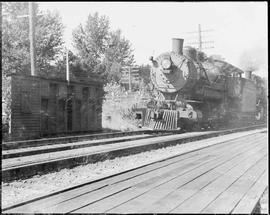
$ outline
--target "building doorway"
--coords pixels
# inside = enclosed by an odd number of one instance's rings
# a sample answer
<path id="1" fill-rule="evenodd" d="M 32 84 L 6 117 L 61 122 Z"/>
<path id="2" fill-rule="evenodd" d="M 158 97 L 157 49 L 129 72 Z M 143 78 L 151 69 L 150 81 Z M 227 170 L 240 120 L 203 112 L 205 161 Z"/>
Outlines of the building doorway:
<path id="1" fill-rule="evenodd" d="M 73 108 L 72 99 L 68 99 L 67 102 L 67 131 L 72 131 L 72 126 L 73 122 L 72 117 L 73 119 L 72 115 L 73 117 Z"/>

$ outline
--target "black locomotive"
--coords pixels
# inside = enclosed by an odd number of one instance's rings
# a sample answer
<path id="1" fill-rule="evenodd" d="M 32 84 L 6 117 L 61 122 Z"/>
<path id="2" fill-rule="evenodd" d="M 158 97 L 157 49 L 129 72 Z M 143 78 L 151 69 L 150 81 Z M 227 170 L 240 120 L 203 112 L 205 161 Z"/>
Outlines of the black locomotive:
<path id="1" fill-rule="evenodd" d="M 198 51 L 192 47 L 183 47 L 184 39 L 172 39 L 172 51 L 163 53 L 156 58 L 150 57 L 152 63 L 151 74 L 152 90 L 155 91 L 155 97 L 148 102 L 147 107 L 140 109 L 140 117 L 142 120 L 142 126 L 151 129 L 169 129 L 167 130 L 198 128 L 213 126 L 220 123 L 224 124 L 232 120 L 263 120 L 266 108 L 266 99 L 263 80 L 259 77 L 252 74 L 252 71 L 246 71 L 243 78 L 244 72 L 238 68 L 224 61 L 207 57 L 203 52 Z"/>

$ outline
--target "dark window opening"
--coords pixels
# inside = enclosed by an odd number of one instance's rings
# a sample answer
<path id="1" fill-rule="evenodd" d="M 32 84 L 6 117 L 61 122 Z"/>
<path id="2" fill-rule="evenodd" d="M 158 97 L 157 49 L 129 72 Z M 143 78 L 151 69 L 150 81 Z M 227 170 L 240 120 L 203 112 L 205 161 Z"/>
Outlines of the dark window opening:
<path id="1" fill-rule="evenodd" d="M 65 108 L 66 110 L 65 103 L 66 105 L 65 100 L 66 99 L 60 99 L 58 102 L 58 119 L 57 128 L 59 132 L 64 132 L 66 128 L 65 125 Z"/>
<path id="2" fill-rule="evenodd" d="M 136 119 L 142 119 L 142 113 L 136 113 L 135 118 Z"/>
<path id="3" fill-rule="evenodd" d="M 87 100 L 89 96 L 89 91 L 88 87 L 84 87 L 82 90 L 83 100 Z"/>
<path id="4" fill-rule="evenodd" d="M 50 96 L 51 98 L 55 98 L 57 96 L 58 92 L 58 85 L 53 83 L 50 83 Z"/>

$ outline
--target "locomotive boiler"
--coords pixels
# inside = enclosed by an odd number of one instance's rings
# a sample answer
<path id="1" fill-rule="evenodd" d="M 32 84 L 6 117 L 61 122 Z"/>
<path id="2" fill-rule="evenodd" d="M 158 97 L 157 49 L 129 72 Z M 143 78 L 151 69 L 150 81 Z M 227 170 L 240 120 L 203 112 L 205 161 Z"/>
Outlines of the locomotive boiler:
<path id="1" fill-rule="evenodd" d="M 224 124 L 231 120 L 251 119 L 261 120 L 264 114 L 265 103 L 262 86 L 262 80 L 258 77 L 251 74 L 251 71 L 246 71 L 245 76 L 243 71 L 225 61 L 206 57 L 205 53 L 198 51 L 192 47 L 183 47 L 184 40 L 176 38 L 172 40 L 172 51 L 163 53 L 156 58 L 150 57 L 152 65 L 150 74 L 152 86 L 155 96 L 147 104 L 146 108 L 141 109 L 142 126 L 151 129 L 166 129 L 170 130 L 179 129 L 191 129 L 217 125 L 219 123 Z"/>

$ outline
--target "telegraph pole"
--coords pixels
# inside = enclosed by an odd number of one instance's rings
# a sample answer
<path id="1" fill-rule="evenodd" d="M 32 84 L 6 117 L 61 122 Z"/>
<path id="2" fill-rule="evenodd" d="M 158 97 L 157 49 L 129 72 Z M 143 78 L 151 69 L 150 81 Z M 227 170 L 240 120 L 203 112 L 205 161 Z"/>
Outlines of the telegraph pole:
<path id="1" fill-rule="evenodd" d="M 35 57 L 36 57 L 35 50 L 35 18 L 33 2 L 29 2 L 29 30 L 30 48 L 30 52 L 31 70 L 31 74 L 32 76 L 36 76 L 37 75 L 36 71 L 36 67 L 35 62 L 36 62 Z"/>
<path id="2" fill-rule="evenodd" d="M 68 82 L 69 85 L 70 80 L 69 65 L 69 51 L 67 47 L 66 50 L 66 78 Z"/>
<path id="3" fill-rule="evenodd" d="M 17 18 L 23 18 L 28 17 L 29 19 L 29 31 L 30 49 L 30 56 L 31 70 L 31 74 L 32 76 L 36 76 L 37 75 L 36 68 L 36 58 L 35 41 L 35 17 L 41 15 L 45 15 L 43 14 L 35 14 L 34 7 L 34 2 L 30 2 L 29 1 L 28 6 L 29 15 L 18 15 Z M 2 15 L 6 15 L 8 14 L 4 14 Z"/>
<path id="4" fill-rule="evenodd" d="M 128 69 L 129 73 L 129 90 L 131 93 L 131 67 L 130 65 Z"/>
<path id="5" fill-rule="evenodd" d="M 201 26 L 199 23 L 198 28 L 198 35 L 199 39 L 198 37 L 199 47 L 199 51 L 203 50 L 202 49 L 202 43 L 201 30 Z"/>
<path id="6" fill-rule="evenodd" d="M 198 41 L 189 43 L 186 44 L 191 45 L 197 44 L 196 45 L 198 46 L 198 50 L 201 51 L 204 49 L 214 48 L 213 46 L 209 47 L 203 47 L 203 44 L 212 44 L 215 42 L 213 41 L 203 41 L 202 36 L 202 32 L 210 32 L 214 30 L 211 29 L 203 30 L 202 31 L 201 26 L 199 23 L 198 27 L 198 31 L 188 32 L 186 33 L 193 34 L 195 33 L 198 34 Z"/>

